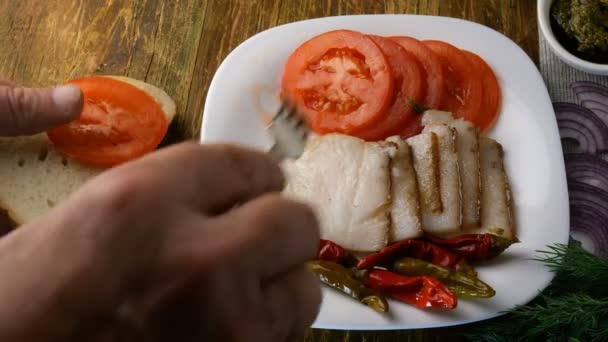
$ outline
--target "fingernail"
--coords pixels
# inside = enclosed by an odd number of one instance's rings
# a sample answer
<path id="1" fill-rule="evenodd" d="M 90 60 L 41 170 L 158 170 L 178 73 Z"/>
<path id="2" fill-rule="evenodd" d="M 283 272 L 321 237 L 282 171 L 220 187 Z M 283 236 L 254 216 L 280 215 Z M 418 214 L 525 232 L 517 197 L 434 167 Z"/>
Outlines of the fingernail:
<path id="1" fill-rule="evenodd" d="M 76 117 L 80 114 L 82 103 L 82 95 L 81 91 L 79 87 L 75 85 L 65 85 L 54 88 L 52 96 L 53 100 L 58 112 L 70 117 Z"/>

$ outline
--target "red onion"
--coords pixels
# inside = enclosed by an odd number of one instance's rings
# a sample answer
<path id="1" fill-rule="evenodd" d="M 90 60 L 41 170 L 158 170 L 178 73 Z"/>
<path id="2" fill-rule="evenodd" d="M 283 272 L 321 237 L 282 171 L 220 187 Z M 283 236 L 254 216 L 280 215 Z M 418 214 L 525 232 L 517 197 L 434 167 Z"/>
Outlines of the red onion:
<path id="1" fill-rule="evenodd" d="M 595 254 L 602 256 L 608 256 L 608 192 L 587 184 L 571 180 L 568 181 L 570 205 L 570 222 L 571 230 L 584 234 L 593 242 Z"/>
<path id="2" fill-rule="evenodd" d="M 580 105 L 591 110 L 593 112 L 608 126 L 608 87 L 592 82 L 580 81 L 578 82 L 574 82 L 571 86 Z"/>
<path id="3" fill-rule="evenodd" d="M 553 104 L 558 124 L 561 139 L 574 139 L 577 143 L 576 152 L 580 152 L 592 154 L 606 150 L 608 146 L 608 126 L 591 111 L 579 105 L 568 103 L 557 102 Z"/>
<path id="4" fill-rule="evenodd" d="M 572 88 L 579 104 L 565 103 L 554 103 L 555 111 L 561 138 L 565 140 L 573 139 L 577 144 L 575 151 L 580 153 L 566 153 L 564 157 L 568 182 L 570 205 L 570 221 L 571 231 L 580 233 L 592 241 L 595 253 L 602 256 L 608 256 L 608 162 L 600 158 L 597 153 L 606 151 L 608 144 L 608 87 L 595 83 L 594 82 L 572 82 Z M 564 146 L 568 152 L 568 144 L 564 140 Z"/>
<path id="5" fill-rule="evenodd" d="M 608 162 L 600 158 L 585 154 L 566 154 L 564 157 L 568 180 L 584 183 L 601 189 L 608 192 Z"/>

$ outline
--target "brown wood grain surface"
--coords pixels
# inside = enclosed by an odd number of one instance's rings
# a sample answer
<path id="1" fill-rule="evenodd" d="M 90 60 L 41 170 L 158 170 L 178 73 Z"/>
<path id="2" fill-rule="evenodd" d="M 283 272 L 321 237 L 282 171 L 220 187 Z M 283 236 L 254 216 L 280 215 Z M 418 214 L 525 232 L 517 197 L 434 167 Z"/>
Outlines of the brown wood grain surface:
<path id="1" fill-rule="evenodd" d="M 163 88 L 177 101 L 178 115 L 171 128 L 169 141 L 198 138 L 206 93 L 216 69 L 229 52 L 250 36 L 274 26 L 304 19 L 336 15 L 386 13 L 403 13 L 437 15 L 463 18 L 483 24 L 505 34 L 518 44 L 536 61 L 538 57 L 538 40 L 535 1 L 529 0 L 285 0 L 171 0 L 0 0 L 0 77 L 6 77 L 28 85 L 52 85 L 72 78 L 94 74 L 119 74 L 141 79 Z M 337 332 L 309 330 L 306 341 L 428 341 L 453 339 L 454 328 L 437 330 L 400 332 Z"/>

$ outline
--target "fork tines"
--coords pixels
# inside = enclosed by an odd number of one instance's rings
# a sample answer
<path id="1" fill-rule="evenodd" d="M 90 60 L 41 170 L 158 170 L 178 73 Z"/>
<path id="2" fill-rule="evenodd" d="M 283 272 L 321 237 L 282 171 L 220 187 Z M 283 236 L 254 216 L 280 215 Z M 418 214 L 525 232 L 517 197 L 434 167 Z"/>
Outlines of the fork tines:
<path id="1" fill-rule="evenodd" d="M 269 129 L 273 135 L 275 143 L 270 152 L 281 159 L 288 158 L 296 158 L 300 156 L 304 149 L 310 131 L 303 116 L 298 112 L 297 107 L 288 101 L 283 101 L 278 111 L 272 119 Z"/>

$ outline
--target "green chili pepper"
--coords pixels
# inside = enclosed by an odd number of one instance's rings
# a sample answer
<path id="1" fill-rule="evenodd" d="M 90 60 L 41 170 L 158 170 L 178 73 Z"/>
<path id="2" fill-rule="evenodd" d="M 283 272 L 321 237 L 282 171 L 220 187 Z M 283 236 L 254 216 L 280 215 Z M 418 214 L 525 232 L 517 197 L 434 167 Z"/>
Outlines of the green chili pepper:
<path id="1" fill-rule="evenodd" d="M 413 276 L 431 276 L 436 278 L 442 282 L 459 297 L 468 298 L 489 298 L 495 296 L 495 290 L 475 276 L 470 274 L 445 268 L 419 259 L 404 257 L 393 263 L 392 268 L 395 272 L 406 275 Z"/>
<path id="2" fill-rule="evenodd" d="M 504 251 L 514 243 L 518 243 L 520 242 L 515 236 L 513 239 L 509 239 L 493 235 L 492 234 L 492 239 L 490 244 L 490 248 L 489 248 L 487 257 L 488 259 L 496 257 Z"/>
<path id="3" fill-rule="evenodd" d="M 329 261 L 319 260 L 307 261 L 307 268 L 318 276 L 320 281 L 342 292 L 380 312 L 388 312 L 388 303 L 382 295 L 375 291 L 367 287 L 359 280 L 354 278 L 350 271 L 341 265 Z"/>

